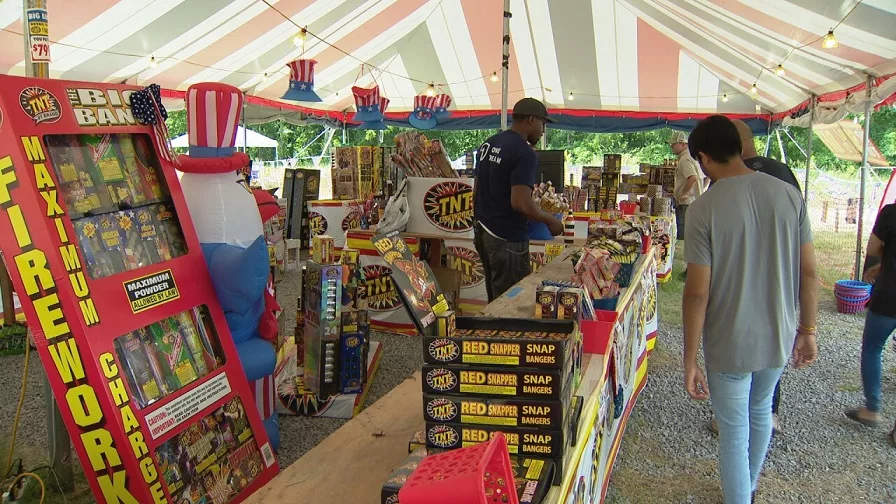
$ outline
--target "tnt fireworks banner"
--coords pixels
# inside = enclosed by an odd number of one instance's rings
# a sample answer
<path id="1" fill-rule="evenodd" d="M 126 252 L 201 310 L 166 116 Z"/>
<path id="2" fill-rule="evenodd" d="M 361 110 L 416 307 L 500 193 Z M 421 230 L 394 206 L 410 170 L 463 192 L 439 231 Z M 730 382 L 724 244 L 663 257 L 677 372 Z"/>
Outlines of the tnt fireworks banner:
<path id="1" fill-rule="evenodd" d="M 372 329 L 388 332 L 412 335 L 417 335 L 417 330 L 404 305 L 395 284 L 392 279 L 392 268 L 379 254 L 371 242 L 372 232 L 366 231 L 352 231 L 347 234 L 348 247 L 359 250 L 360 254 L 361 266 L 366 288 L 368 307 Z M 417 239 L 407 238 L 405 242 L 411 252 L 415 255 L 419 255 L 419 245 Z"/>
<path id="2" fill-rule="evenodd" d="M 408 177 L 408 199 L 411 211 L 406 232 L 439 236 L 473 238 L 473 178 L 430 178 Z"/>
<path id="3" fill-rule="evenodd" d="M 309 241 L 318 235 L 328 235 L 334 239 L 334 248 L 340 250 L 345 247 L 346 241 L 345 235 L 347 230 L 360 228 L 360 212 L 354 201 L 319 200 L 309 202 L 308 226 L 309 230 Z"/>

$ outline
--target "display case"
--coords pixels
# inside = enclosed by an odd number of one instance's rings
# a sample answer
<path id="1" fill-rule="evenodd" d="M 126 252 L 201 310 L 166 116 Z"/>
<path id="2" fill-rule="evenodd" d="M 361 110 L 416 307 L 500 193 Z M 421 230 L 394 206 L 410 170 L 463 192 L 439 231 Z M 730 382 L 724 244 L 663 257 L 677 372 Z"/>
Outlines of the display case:
<path id="1" fill-rule="evenodd" d="M 0 142 L 0 248 L 22 304 L 49 381 L 86 476 L 98 502 L 139 502 L 224 503 L 241 501 L 277 473 L 278 468 L 218 301 L 169 155 L 160 149 L 159 137 L 152 127 L 139 124 L 129 103 L 139 87 L 5 77 L 0 80 Z"/>

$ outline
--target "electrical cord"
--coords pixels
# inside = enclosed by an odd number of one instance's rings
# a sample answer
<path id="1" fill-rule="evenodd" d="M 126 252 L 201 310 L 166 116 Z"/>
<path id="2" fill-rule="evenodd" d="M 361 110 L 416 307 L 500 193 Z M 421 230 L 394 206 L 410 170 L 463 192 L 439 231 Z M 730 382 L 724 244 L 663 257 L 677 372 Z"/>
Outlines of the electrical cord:
<path id="1" fill-rule="evenodd" d="M 15 414 L 6 469 L 4 473 L 8 474 L 12 467 L 17 431 L 26 394 L 30 352 L 31 345 L 26 341 L 25 350 L 25 361 L 21 384 L 20 394 Z"/>
<path id="2" fill-rule="evenodd" d="M 25 478 L 29 478 L 35 479 L 38 483 L 40 487 L 40 499 L 38 504 L 43 504 L 45 498 L 46 492 L 45 484 L 42 479 L 36 474 L 32 472 L 23 472 L 16 476 L 8 487 L 8 491 L 11 497 L 14 495 L 13 492 L 15 488 L 19 481 Z"/>

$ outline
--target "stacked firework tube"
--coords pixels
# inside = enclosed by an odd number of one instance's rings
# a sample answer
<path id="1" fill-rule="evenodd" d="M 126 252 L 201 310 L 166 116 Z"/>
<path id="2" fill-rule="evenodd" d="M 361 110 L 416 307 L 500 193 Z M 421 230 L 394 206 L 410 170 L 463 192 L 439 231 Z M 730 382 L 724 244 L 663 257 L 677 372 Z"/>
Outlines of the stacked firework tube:
<path id="1" fill-rule="evenodd" d="M 359 256 L 356 250 L 343 249 L 342 264 L 321 264 L 314 261 L 308 261 L 303 272 L 304 291 L 300 303 L 304 306 L 302 335 L 297 337 L 299 364 L 304 370 L 304 384 L 309 391 L 323 399 L 339 393 L 361 393 L 367 381 L 367 359 L 370 345 L 369 330 L 369 319 L 362 284 L 359 280 L 360 270 Z"/>
<path id="2" fill-rule="evenodd" d="M 464 447 L 490 440 L 498 432 L 504 433 L 511 456 L 523 457 L 517 461 L 523 464 L 525 459 L 549 460 L 556 467 L 554 482 L 562 480 L 562 460 L 567 448 L 574 440 L 580 409 L 573 406 L 573 393 L 580 378 L 582 345 L 580 333 L 574 320 L 495 319 L 480 317 L 456 317 L 449 312 L 438 316 L 435 331 L 424 335 L 424 357 L 423 378 L 425 431 L 423 435 L 428 449 L 450 449 Z"/>
<path id="3" fill-rule="evenodd" d="M 536 204 L 543 210 L 553 215 L 564 214 L 570 211 L 570 204 L 565 194 L 557 194 L 551 182 L 549 181 L 537 184 L 533 189 L 532 196 Z"/>
<path id="4" fill-rule="evenodd" d="M 430 140 L 424 134 L 414 131 L 410 131 L 398 134 L 394 139 L 396 147 L 395 151 L 392 155 L 392 160 L 404 173 L 408 177 L 458 178 L 458 174 L 454 170 L 443 146 L 439 140 Z"/>

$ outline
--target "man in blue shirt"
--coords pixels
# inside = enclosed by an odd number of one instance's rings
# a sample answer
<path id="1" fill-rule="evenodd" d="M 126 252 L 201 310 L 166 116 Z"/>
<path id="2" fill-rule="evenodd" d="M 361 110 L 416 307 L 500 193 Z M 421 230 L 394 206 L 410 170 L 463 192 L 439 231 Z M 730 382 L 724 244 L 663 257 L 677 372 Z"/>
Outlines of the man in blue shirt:
<path id="1" fill-rule="evenodd" d="M 535 98 L 523 98 L 513 107 L 511 128 L 492 136 L 479 148 L 474 187 L 474 209 L 475 214 L 474 243 L 482 264 L 489 302 L 493 300 L 530 273 L 528 220 L 544 222 L 554 236 L 562 234 L 564 226 L 559 219 L 538 207 L 532 198 L 538 162 L 534 147 L 544 133 L 546 124 L 553 122 L 548 116 L 546 107 Z"/>

